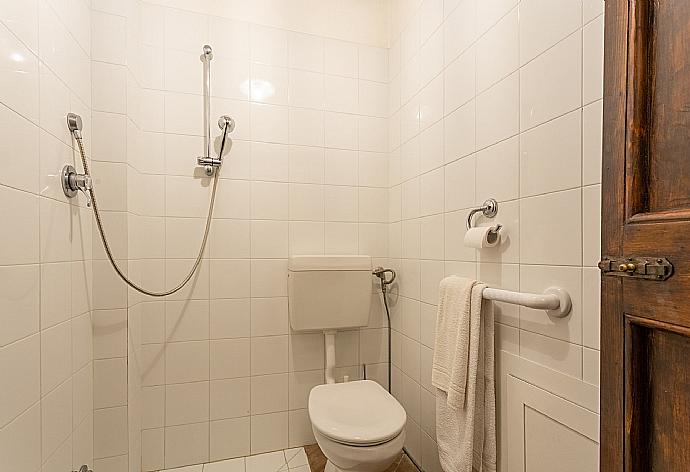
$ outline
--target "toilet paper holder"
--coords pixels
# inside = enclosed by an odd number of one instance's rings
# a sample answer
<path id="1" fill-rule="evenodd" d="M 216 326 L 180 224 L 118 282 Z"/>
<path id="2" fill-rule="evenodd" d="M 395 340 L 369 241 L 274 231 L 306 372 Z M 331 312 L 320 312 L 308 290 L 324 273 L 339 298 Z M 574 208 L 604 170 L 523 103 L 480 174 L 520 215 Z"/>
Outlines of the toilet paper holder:
<path id="1" fill-rule="evenodd" d="M 485 217 L 489 218 L 493 218 L 497 215 L 498 211 L 498 203 L 495 199 L 491 198 L 485 201 L 481 207 L 475 208 L 470 211 L 467 218 L 466 224 L 467 230 L 471 229 L 474 215 L 481 212 Z M 495 229 L 489 231 L 494 234 L 499 232 L 503 225 L 498 224 Z"/>

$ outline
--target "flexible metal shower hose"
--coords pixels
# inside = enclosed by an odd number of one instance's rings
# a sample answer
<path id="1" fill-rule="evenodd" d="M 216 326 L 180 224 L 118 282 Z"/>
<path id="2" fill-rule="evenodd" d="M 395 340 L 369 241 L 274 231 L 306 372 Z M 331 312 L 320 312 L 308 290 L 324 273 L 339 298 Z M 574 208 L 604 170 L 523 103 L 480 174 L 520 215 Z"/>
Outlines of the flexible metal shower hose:
<path id="1" fill-rule="evenodd" d="M 89 189 L 93 210 L 102 243 L 106 254 L 111 264 L 118 275 L 125 283 L 135 290 L 143 294 L 155 297 L 164 297 L 175 293 L 182 289 L 191 279 L 198 268 L 202 260 L 209 233 L 215 200 L 219 169 L 214 172 L 213 184 L 204 234 L 198 255 L 191 269 L 184 279 L 175 287 L 169 290 L 160 292 L 148 290 L 136 284 L 127 277 L 115 261 L 107 240 L 101 219 L 95 193 L 93 188 Z M 80 153 L 85 174 L 90 176 L 90 174 L 81 137 L 76 137 Z M 221 157 L 225 141 L 226 128 L 221 149 Z"/>

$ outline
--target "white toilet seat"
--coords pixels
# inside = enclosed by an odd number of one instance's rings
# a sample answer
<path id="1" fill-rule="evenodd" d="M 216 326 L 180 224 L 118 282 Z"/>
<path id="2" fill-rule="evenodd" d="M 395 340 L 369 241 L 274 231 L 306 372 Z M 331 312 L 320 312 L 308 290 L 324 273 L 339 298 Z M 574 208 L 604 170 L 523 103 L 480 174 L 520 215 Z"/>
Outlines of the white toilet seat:
<path id="1" fill-rule="evenodd" d="M 309 397 L 309 414 L 314 430 L 330 440 L 343 445 L 365 447 L 375 446 L 391 441 L 400 435 L 406 423 L 406 413 L 398 401 L 377 383 L 369 380 L 320 385 L 313 388 Z"/>

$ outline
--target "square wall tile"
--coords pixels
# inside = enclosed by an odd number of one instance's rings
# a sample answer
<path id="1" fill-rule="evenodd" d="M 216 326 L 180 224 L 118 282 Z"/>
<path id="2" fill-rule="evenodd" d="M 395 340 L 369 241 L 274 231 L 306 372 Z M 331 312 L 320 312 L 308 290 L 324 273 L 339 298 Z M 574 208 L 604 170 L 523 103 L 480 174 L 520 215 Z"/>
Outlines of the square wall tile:
<path id="1" fill-rule="evenodd" d="M 504 17 L 485 34 L 477 43 L 477 71 L 477 91 L 482 91 L 518 69 L 519 57 L 519 34 L 518 9 L 514 8 L 511 12 Z"/>
<path id="2" fill-rule="evenodd" d="M 293 32 L 288 35 L 288 64 L 290 68 L 301 69 L 319 72 L 323 72 L 324 68 L 324 55 L 325 47 L 323 38 L 317 36 Z"/>
<path id="3" fill-rule="evenodd" d="M 0 364 L 3 375 L 3 383 L 14 386 L 10 388 L 5 388 L 0 394 L 0 425 L 5 426 L 27 409 L 31 405 L 39 400 L 41 395 L 40 386 L 41 377 L 40 372 L 40 339 L 38 335 L 34 335 L 0 349 Z"/>
<path id="4" fill-rule="evenodd" d="M 325 55 L 324 58 L 324 69 L 325 73 L 347 77 L 358 77 L 359 57 L 358 49 L 356 45 L 348 42 L 331 39 L 325 39 L 324 44 Z"/>
<path id="5" fill-rule="evenodd" d="M 0 190 L 0 199 L 5 202 L 0 213 L 4 220 L 11 223 L 0 234 L 1 245 L 0 256 L 3 265 L 34 263 L 39 262 L 39 240 L 37 230 L 39 219 L 39 200 L 36 196 L 2 186 Z M 57 225 L 49 225 L 46 219 L 43 226 L 49 234 L 54 235 L 57 243 L 62 241 L 60 236 L 61 230 Z M 48 218 L 49 206 L 46 202 L 43 213 Z M 45 256 L 49 256 L 50 252 L 46 248 L 42 251 Z M 54 254 L 60 259 L 65 260 L 66 258 Z"/>
<path id="6" fill-rule="evenodd" d="M 165 428 L 165 467 L 170 468 L 179 467 L 185 465 L 208 462 L 210 457 L 209 450 L 210 446 L 209 435 L 209 422 L 200 423 L 169 427 Z"/>
<path id="7" fill-rule="evenodd" d="M 168 342 L 185 341 L 201 341 L 207 339 L 209 335 L 209 302 L 205 300 L 189 300 L 187 301 L 167 301 L 165 304 L 165 325 L 166 331 L 165 338 Z"/>
<path id="8" fill-rule="evenodd" d="M 288 410 L 288 374 L 284 373 L 280 374 L 255 376 L 251 377 L 251 411 L 252 415 L 269 413 L 284 411 Z"/>
<path id="9" fill-rule="evenodd" d="M 158 429 L 153 429 L 143 430 L 141 438 L 142 444 L 142 466 L 143 470 L 157 470 L 165 467 L 164 462 L 165 462 L 164 451 L 165 444 L 164 435 L 164 429 L 160 428 Z"/>
<path id="10" fill-rule="evenodd" d="M 165 422 L 166 426 L 172 426 L 184 424 L 204 422 L 209 420 L 209 382 L 196 382 L 173 385 L 167 385 L 165 391 Z"/>
<path id="11" fill-rule="evenodd" d="M 298 371 L 315 370 L 324 368 L 324 338 L 322 333 L 292 333 L 289 337 L 289 372 Z"/>
<path id="12" fill-rule="evenodd" d="M 255 337 L 251 339 L 251 371 L 252 375 L 269 374 L 287 372 L 288 368 L 288 360 L 286 355 L 288 351 L 288 336 L 269 336 L 267 337 Z"/>
<path id="13" fill-rule="evenodd" d="M 601 163 L 602 153 L 602 136 L 603 130 L 602 125 L 603 103 L 602 99 L 584 107 L 582 120 L 583 124 L 582 137 L 582 184 L 587 185 L 601 182 L 601 177 L 602 167 Z"/>
<path id="14" fill-rule="evenodd" d="M 520 13 L 520 64 L 524 65 L 575 31 L 581 26 L 582 2 L 575 0 L 561 0 L 557 1 L 543 0 L 527 0 L 520 3 L 519 9 Z"/>
<path id="15" fill-rule="evenodd" d="M 312 388 L 316 386 L 324 383 L 324 375 L 322 370 L 312 370 L 314 371 L 291 372 L 289 375 L 289 408 L 290 410 L 307 408 L 309 394 Z"/>
<path id="16" fill-rule="evenodd" d="M 251 391 L 250 386 L 250 379 L 247 377 L 243 378 L 216 380 L 211 381 L 210 390 L 210 409 L 211 421 L 215 420 L 248 416 L 250 413 Z"/>
<path id="17" fill-rule="evenodd" d="M 263 260 L 251 260 L 251 295 L 257 297 L 283 297 L 287 296 L 287 259 L 267 259 Z"/>
<path id="18" fill-rule="evenodd" d="M 288 446 L 288 412 L 281 412 L 279 413 L 273 413 L 262 415 L 256 415 L 251 417 L 251 453 L 255 454 L 283 449 Z"/>
<path id="19" fill-rule="evenodd" d="M 292 410 L 288 412 L 288 441 L 289 447 L 294 447 L 314 444 L 316 440 L 315 440 L 307 409 L 302 409 L 298 410 Z M 297 468 L 299 471 L 300 467 Z"/>
<path id="20" fill-rule="evenodd" d="M 72 334 L 70 321 L 67 321 L 41 332 L 41 389 L 43 394 L 46 394 L 69 378 L 72 373 Z"/>
<path id="21" fill-rule="evenodd" d="M 582 105 L 582 32 L 577 31 L 520 70 L 520 129 L 524 131 L 545 122 L 578 108 Z"/>
<path id="22" fill-rule="evenodd" d="M 5 427 L 0 432 L 0 444 L 2 444 L 2 451 L 5 465 L 13 467 L 28 467 L 38 470 L 41 465 L 41 406 L 35 405 L 26 411 L 11 423 Z"/>
<path id="23" fill-rule="evenodd" d="M 520 195 L 519 184 L 520 167 L 519 150 L 519 141 L 518 137 L 513 137 L 476 153 L 476 190 L 475 203 L 480 206 L 487 198 L 493 198 L 500 202 L 514 200 Z"/>
<path id="24" fill-rule="evenodd" d="M 210 375 L 211 379 L 218 379 L 244 377 L 248 376 L 250 372 L 250 342 L 249 338 L 240 338 L 236 339 L 230 339 L 214 340 L 210 341 Z"/>
<path id="25" fill-rule="evenodd" d="M 555 119 L 520 135 L 520 192 L 521 196 L 527 196 L 540 194 L 577 187 L 581 184 L 582 150 L 581 140 L 582 124 L 582 115 L 579 109 Z"/>
<path id="26" fill-rule="evenodd" d="M 520 259 L 521 263 L 536 264 L 567 265 L 579 266 L 581 262 L 582 244 L 581 238 L 582 232 L 582 209 L 580 188 L 522 200 L 520 212 Z"/>
<path id="27" fill-rule="evenodd" d="M 94 458 L 101 458 L 125 454 L 128 452 L 128 437 L 127 406 L 104 409 L 94 411 Z"/>
<path id="28" fill-rule="evenodd" d="M 603 97 L 604 32 L 604 23 L 602 15 L 584 27 L 582 32 L 583 36 L 583 103 L 587 104 Z"/>
<path id="29" fill-rule="evenodd" d="M 518 73 L 514 73 L 490 88 L 477 97 L 476 102 L 476 145 L 478 149 L 489 146 L 518 133 L 520 127 L 526 118 L 520 116 L 519 91 L 524 82 L 521 74 L 518 78 Z"/>
<path id="30" fill-rule="evenodd" d="M 142 428 L 159 428 L 165 426 L 165 386 L 155 386 L 151 387 L 146 387 L 142 388 Z"/>
<path id="31" fill-rule="evenodd" d="M 201 381 L 209 379 L 209 341 L 174 342 L 167 345 L 165 351 L 165 377 L 167 383 L 176 383 Z"/>
<path id="32" fill-rule="evenodd" d="M 234 338 L 249 337 L 250 331 L 251 303 L 249 299 L 244 298 L 242 299 L 223 299 L 211 300 L 210 305 L 210 339 Z"/>
<path id="33" fill-rule="evenodd" d="M 286 258 L 288 254 L 288 223 L 285 221 L 255 221 L 251 222 L 251 254 L 252 258 Z"/>
<path id="34" fill-rule="evenodd" d="M 110 359 L 95 360 L 93 364 L 93 404 L 94 408 L 103 408 L 127 405 L 127 358 L 114 358 Z"/>
<path id="35" fill-rule="evenodd" d="M 228 467 L 238 467 L 238 472 L 244 471 L 244 456 L 250 455 L 250 417 L 243 417 L 216 421 L 212 421 L 210 425 L 210 461 L 216 461 L 231 458 L 242 458 L 234 460 L 241 461 L 241 464 L 227 464 L 223 462 L 211 465 L 205 465 L 209 472 L 213 472 L 216 468 L 220 472 L 227 470 L 235 470 Z"/>
<path id="36" fill-rule="evenodd" d="M 251 301 L 251 336 L 262 336 L 283 335 L 288 334 L 288 300 L 284 297 L 275 297 L 273 298 L 253 298 Z"/>
<path id="37" fill-rule="evenodd" d="M 601 287 L 600 280 L 601 276 L 598 268 L 583 268 L 583 301 L 582 305 L 583 309 L 583 345 L 590 348 L 598 350 L 600 347 L 600 325 Z"/>

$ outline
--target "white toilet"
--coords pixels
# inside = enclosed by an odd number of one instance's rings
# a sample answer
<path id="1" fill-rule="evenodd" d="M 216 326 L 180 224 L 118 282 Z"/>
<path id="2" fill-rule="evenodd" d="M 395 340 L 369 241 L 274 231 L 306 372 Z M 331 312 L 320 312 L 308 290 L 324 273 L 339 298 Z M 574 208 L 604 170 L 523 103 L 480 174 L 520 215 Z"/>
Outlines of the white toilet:
<path id="1" fill-rule="evenodd" d="M 399 402 L 376 382 L 368 380 L 335 383 L 334 373 L 335 359 L 335 330 L 367 326 L 372 295 L 371 257 L 367 256 L 294 256 L 289 259 L 288 272 L 289 316 L 292 329 L 296 331 L 323 331 L 325 338 L 326 366 L 326 384 L 314 387 L 310 393 L 308 405 L 309 415 L 316 440 L 327 459 L 326 471 L 379 472 L 385 470 L 400 454 L 404 445 L 406 414 Z"/>

